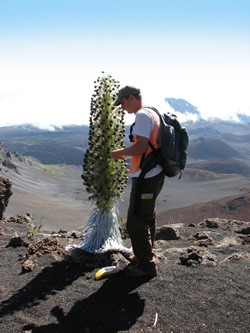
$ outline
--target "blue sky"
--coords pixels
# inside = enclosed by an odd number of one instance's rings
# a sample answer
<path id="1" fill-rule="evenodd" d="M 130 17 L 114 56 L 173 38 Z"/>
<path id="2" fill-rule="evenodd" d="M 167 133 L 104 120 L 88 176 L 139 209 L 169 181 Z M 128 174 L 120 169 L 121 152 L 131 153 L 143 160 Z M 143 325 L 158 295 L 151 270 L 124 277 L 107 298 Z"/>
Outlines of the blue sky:
<path id="1" fill-rule="evenodd" d="M 90 99 L 94 88 L 93 82 L 103 71 L 118 80 L 122 85 L 131 84 L 141 88 L 144 102 L 165 111 L 166 105 L 164 101 L 166 97 L 182 98 L 196 106 L 204 116 L 220 116 L 225 119 L 238 112 L 250 113 L 249 89 L 250 81 L 250 2 L 246 0 L 135 0 L 131 1 L 95 0 L 89 1 L 81 0 L 0 0 L 0 126 L 25 123 L 33 123 L 41 126 L 88 123 Z"/>

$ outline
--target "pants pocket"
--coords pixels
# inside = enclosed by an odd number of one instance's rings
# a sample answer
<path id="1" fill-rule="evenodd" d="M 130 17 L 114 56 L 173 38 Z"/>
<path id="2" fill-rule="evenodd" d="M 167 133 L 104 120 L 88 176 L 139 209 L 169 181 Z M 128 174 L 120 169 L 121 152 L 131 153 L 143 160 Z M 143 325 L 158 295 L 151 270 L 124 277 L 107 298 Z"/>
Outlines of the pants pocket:
<path id="1" fill-rule="evenodd" d="M 152 218 L 155 204 L 155 200 L 154 195 L 153 193 L 141 193 L 140 196 L 140 215 L 145 217 Z"/>

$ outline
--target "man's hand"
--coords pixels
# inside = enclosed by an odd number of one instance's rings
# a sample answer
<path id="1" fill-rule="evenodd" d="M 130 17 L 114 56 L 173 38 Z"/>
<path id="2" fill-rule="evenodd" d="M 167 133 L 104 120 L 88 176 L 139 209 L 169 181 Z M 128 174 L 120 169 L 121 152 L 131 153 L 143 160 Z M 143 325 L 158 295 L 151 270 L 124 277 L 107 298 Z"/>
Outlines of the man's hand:
<path id="1" fill-rule="evenodd" d="M 111 152 L 111 157 L 116 160 L 120 159 L 124 159 L 125 157 L 123 154 L 123 149 L 117 149 L 119 150 L 115 150 Z"/>
<path id="2" fill-rule="evenodd" d="M 150 141 L 146 138 L 141 136 L 137 136 L 136 139 L 137 139 L 135 144 L 129 147 L 122 149 L 115 150 L 111 152 L 111 157 L 116 160 L 120 159 L 124 159 L 127 156 L 131 156 L 143 154 L 146 150 L 148 145 L 148 141 Z"/>

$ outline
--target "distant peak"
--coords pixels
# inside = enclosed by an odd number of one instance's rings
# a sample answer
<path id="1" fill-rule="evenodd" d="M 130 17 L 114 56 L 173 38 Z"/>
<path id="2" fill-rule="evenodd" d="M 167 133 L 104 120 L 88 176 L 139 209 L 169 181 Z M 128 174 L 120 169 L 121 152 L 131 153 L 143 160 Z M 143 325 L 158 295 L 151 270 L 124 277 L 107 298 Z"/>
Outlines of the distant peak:
<path id="1" fill-rule="evenodd" d="M 185 100 L 183 99 L 170 98 L 166 98 L 165 100 L 169 105 L 172 108 L 177 112 L 178 112 L 185 115 L 186 114 L 195 114 L 199 116 L 200 116 L 200 112 L 198 110 L 196 106 L 194 106 Z"/>
<path id="2" fill-rule="evenodd" d="M 246 123 L 250 123 L 250 115 L 239 113 L 236 114 L 240 122 Z"/>

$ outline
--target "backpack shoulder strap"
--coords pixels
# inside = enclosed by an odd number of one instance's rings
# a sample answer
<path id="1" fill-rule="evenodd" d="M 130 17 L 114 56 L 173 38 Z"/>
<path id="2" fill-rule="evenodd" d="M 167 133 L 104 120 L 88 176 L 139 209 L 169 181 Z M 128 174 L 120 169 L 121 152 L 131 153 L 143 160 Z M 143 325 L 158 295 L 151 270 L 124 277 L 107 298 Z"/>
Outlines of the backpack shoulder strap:
<path id="1" fill-rule="evenodd" d="M 134 141 L 132 131 L 133 133 L 133 128 L 135 125 L 135 121 L 130 127 L 130 131 L 129 138 L 130 142 L 133 142 Z"/>
<path id="2" fill-rule="evenodd" d="M 159 144 L 160 142 L 160 132 L 162 124 L 162 121 L 161 116 L 159 112 L 156 108 L 149 106 L 144 106 L 144 108 L 153 110 L 154 111 L 159 115 L 161 123 L 159 133 L 158 139 L 157 140 Z M 132 134 L 134 126 L 135 126 L 135 121 L 130 127 L 130 131 L 129 138 L 130 142 L 133 142 L 133 134 Z M 149 143 L 148 143 L 153 150 L 155 150 L 155 149 L 149 140 Z"/>
<path id="3" fill-rule="evenodd" d="M 156 142 L 160 144 L 161 140 L 161 135 L 162 121 L 161 116 L 159 112 L 156 108 L 149 106 L 144 106 L 144 108 L 149 109 L 157 113 L 160 119 L 160 125 L 159 132 L 157 140 L 158 141 Z M 157 151 L 157 150 L 153 145 L 149 139 L 148 144 L 152 150 L 152 153 L 155 155 Z M 145 157 L 146 153 L 147 152 L 143 153 L 140 164 L 140 168 L 142 166 L 142 162 L 143 164 Z M 147 171 L 146 170 L 142 170 L 141 175 L 140 173 L 140 178 L 144 178 L 145 175 Z"/>
<path id="4" fill-rule="evenodd" d="M 161 142 L 161 132 L 163 124 L 163 122 L 162 117 L 160 113 L 155 107 L 149 106 L 144 106 L 144 107 L 152 110 L 157 113 L 160 119 L 160 123 L 159 132 L 157 140 L 157 142 L 160 146 Z M 150 146 L 152 150 L 156 150 L 155 149 L 151 143 L 150 140 L 148 144 L 150 145 Z"/>
<path id="5" fill-rule="evenodd" d="M 144 108 L 150 109 L 154 111 L 155 112 L 160 116 L 160 112 L 154 107 L 150 106 L 144 106 Z"/>
<path id="6" fill-rule="evenodd" d="M 159 116 L 160 120 L 160 124 L 159 133 L 157 141 L 159 143 L 162 141 L 160 140 L 161 136 L 162 120 L 160 113 L 156 108 L 149 106 L 144 106 L 144 108 L 150 109 L 157 113 Z M 135 125 L 135 121 L 130 127 L 130 132 L 129 136 L 130 142 L 133 142 L 133 136 L 132 131 L 133 133 L 133 128 Z M 152 150 L 153 153 L 157 152 L 155 148 L 149 139 L 148 144 Z M 143 153 L 142 156 L 140 163 L 140 168 L 145 158 L 145 154 L 147 153 Z M 141 175 L 140 173 L 140 178 L 144 178 L 145 174 L 148 171 L 142 170 Z"/>

